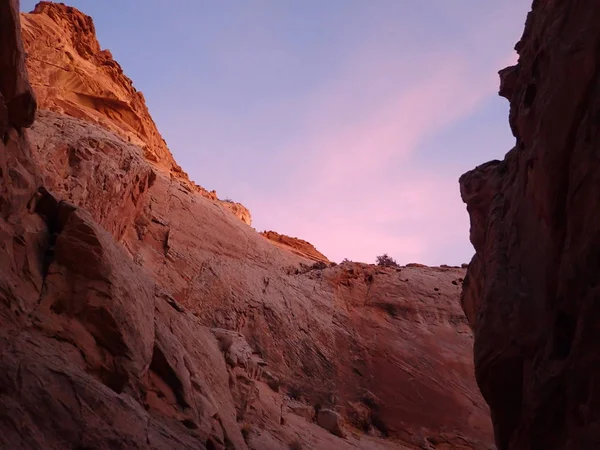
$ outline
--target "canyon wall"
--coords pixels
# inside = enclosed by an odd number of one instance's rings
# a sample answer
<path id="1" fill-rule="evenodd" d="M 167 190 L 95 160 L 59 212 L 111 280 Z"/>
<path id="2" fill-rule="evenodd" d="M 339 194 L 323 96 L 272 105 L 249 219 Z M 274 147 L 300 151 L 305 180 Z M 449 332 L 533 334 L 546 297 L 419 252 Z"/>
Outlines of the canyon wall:
<path id="1" fill-rule="evenodd" d="M 491 410 L 498 450 L 563 449 L 600 449 L 600 399 L 596 397 L 596 377 L 600 376 L 600 358 L 594 348 L 599 338 L 600 208 L 596 208 L 600 191 L 599 137 L 600 83 L 598 69 L 600 42 L 600 8 L 597 2 L 589 0 L 542 1 L 536 0 L 527 19 L 523 36 L 516 46 L 519 57 L 518 65 L 501 70 L 500 94 L 510 101 L 510 125 L 517 142 L 503 160 L 486 163 L 463 175 L 460 180 L 461 193 L 471 217 L 471 240 L 476 250 L 465 280 L 461 302 L 475 333 L 474 353 L 477 382 Z"/>
<path id="2" fill-rule="evenodd" d="M 72 8 L 43 1 L 32 14 L 22 15 L 28 69 L 42 107 L 37 111 L 25 68 L 17 1 L 0 0 L 1 105 L 0 110 L 0 248 L 0 448 L 46 448 L 267 449 L 490 449 L 491 431 L 487 408 L 476 387 L 471 356 L 472 334 L 460 309 L 459 294 L 465 271 L 456 267 L 384 267 L 348 262 L 334 266 L 309 243 L 279 235 L 262 236 L 210 195 L 179 173 L 147 121 L 144 128 L 124 119 L 148 113 L 134 90 L 113 91 L 120 99 L 113 111 L 112 97 L 92 83 L 122 72 L 110 62 L 106 73 L 93 65 L 111 60 L 95 41 L 92 19 Z M 69 76 L 40 65 L 41 55 L 45 62 L 68 62 Z M 76 94 L 98 88 L 93 103 Z"/>

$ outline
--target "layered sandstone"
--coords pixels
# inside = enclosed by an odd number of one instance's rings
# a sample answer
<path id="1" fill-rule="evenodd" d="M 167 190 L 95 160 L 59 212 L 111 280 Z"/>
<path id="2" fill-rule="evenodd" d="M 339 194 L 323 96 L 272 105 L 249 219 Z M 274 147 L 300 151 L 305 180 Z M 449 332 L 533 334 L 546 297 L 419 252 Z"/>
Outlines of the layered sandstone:
<path id="1" fill-rule="evenodd" d="M 141 148 L 144 158 L 158 170 L 163 171 L 180 180 L 188 187 L 215 201 L 243 221 L 251 224 L 250 212 L 240 203 L 219 201 L 215 191 L 210 192 L 190 181 L 187 175 L 175 161 L 166 143 L 160 134 L 147 108 L 143 94 L 135 88 L 132 81 L 124 73 L 119 63 L 114 60 L 109 50 L 102 50 L 96 36 L 93 20 L 76 9 L 62 4 L 41 1 L 31 13 L 22 15 L 23 40 L 27 54 L 27 65 L 40 108 L 53 111 L 96 124 L 116 134 L 125 141 Z"/>
<path id="2" fill-rule="evenodd" d="M 599 52 L 600 42 L 600 7 L 596 1 L 534 1 L 521 39 L 516 46 L 519 57 L 518 65 L 501 70 L 500 94 L 510 100 L 510 126 L 516 138 L 516 146 L 500 161 L 491 161 L 460 177 L 461 192 L 471 217 L 471 239 L 477 252 L 469 267 L 462 296 L 463 306 L 475 331 L 475 363 L 477 379 L 484 397 L 490 405 L 498 450 L 561 449 L 600 449 L 600 402 L 594 387 L 600 372 L 600 358 L 594 347 L 599 338 L 598 267 L 600 250 L 599 165 L 598 113 L 600 102 Z"/>
<path id="3" fill-rule="evenodd" d="M 103 126 L 143 149 L 145 158 L 169 170 L 180 170 L 175 162 L 148 111 L 143 94 L 135 89 L 132 82 L 123 72 L 122 68 L 113 58 L 109 50 L 102 50 L 97 40 L 93 20 L 74 8 L 50 2 L 40 2 L 31 13 L 23 16 L 23 37 L 27 51 L 27 60 L 32 83 L 36 92 L 40 108 L 53 110 Z"/>
<path id="4" fill-rule="evenodd" d="M 0 115 L 0 127 L 7 134 L 0 144 L 1 208 L 0 233 L 0 446 L 8 448 L 49 448 L 368 449 L 434 448 L 489 449 L 491 435 L 486 407 L 475 386 L 470 351 L 473 337 L 457 302 L 464 269 L 415 267 L 385 268 L 349 262 L 336 266 L 314 264 L 314 257 L 274 245 L 204 193 L 190 187 L 190 182 L 150 160 L 142 145 L 100 121 L 50 108 L 39 112 L 30 130 L 35 105 L 24 70 L 15 1 L 0 0 L 0 52 L 8 69 L 0 73 L 3 99 L 23 98 L 18 115 Z M 90 28 L 91 21 L 75 10 L 44 3 L 36 14 L 65 28 L 53 29 L 63 37 Z M 34 41 L 39 54 L 54 54 L 42 48 L 43 39 Z M 72 100 L 65 85 L 58 97 Z M 55 101 L 42 88 L 41 101 Z M 34 81 L 36 65 L 29 65 Z M 10 110 L 2 100 L 0 111 Z"/>
<path id="5" fill-rule="evenodd" d="M 230 357 L 228 344 L 221 344 L 228 367 L 230 384 L 240 425 L 248 427 L 252 448 L 284 448 L 294 434 L 285 427 L 297 420 L 288 418 L 299 410 L 307 426 L 317 418 L 306 410 L 328 408 L 341 413 L 349 429 L 363 438 L 388 436 L 393 442 L 420 445 L 429 442 L 462 442 L 466 448 L 486 449 L 490 430 L 486 408 L 476 389 L 469 349 L 473 339 L 458 302 L 464 269 L 415 267 L 386 268 L 350 262 L 332 268 L 277 246 L 197 193 L 186 190 L 185 185 L 159 172 L 153 172 L 135 146 L 98 127 L 48 111 L 41 111 L 29 134 L 37 163 L 44 168 L 44 186 L 87 210 L 120 243 L 133 261 L 147 272 L 185 311 L 189 311 L 204 326 L 233 333 L 231 339 L 242 338 L 242 356 Z M 325 445 L 321 437 L 303 443 L 312 449 Z M 283 415 L 286 426 L 279 424 Z"/>
<path id="6" fill-rule="evenodd" d="M 98 226 L 87 212 L 40 189 L 42 177 L 31 153 L 24 127 L 31 124 L 35 110 L 34 96 L 28 85 L 19 30 L 18 2 L 3 0 L 0 4 L 0 53 L 2 60 L 0 110 L 10 112 L 0 117 L 3 138 L 0 142 L 0 175 L 1 187 L 0 246 L 1 250 L 0 293 L 0 447 L 26 449 L 55 448 L 224 448 L 228 442 L 240 449 L 245 445 L 235 418 L 235 409 L 226 380 L 227 372 L 220 351 L 209 330 L 198 325 L 197 319 L 176 309 L 176 303 L 130 260 L 109 234 Z M 21 98 L 15 111 L 12 100 Z"/>
<path id="7" fill-rule="evenodd" d="M 280 234 L 274 231 L 265 231 L 260 233 L 263 236 L 277 245 L 281 248 L 286 249 L 302 257 L 318 262 L 329 263 L 330 261 L 310 243 L 304 240 Z"/>

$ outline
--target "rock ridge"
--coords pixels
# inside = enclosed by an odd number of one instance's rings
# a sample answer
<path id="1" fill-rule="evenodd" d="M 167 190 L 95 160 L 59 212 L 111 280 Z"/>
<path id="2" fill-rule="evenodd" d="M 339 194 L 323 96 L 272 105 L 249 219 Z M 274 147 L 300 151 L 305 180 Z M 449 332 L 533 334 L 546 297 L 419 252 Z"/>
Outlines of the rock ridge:
<path id="1" fill-rule="evenodd" d="M 288 250 L 298 255 L 317 262 L 330 263 L 327 257 L 317 250 L 313 245 L 306 241 L 298 238 L 291 237 L 272 231 L 264 231 L 259 233 L 267 239 Z"/>
<path id="2" fill-rule="evenodd" d="M 98 125 L 118 135 L 126 141 L 139 147 L 143 157 L 160 171 L 165 171 L 191 189 L 218 203 L 245 223 L 251 224 L 250 212 L 241 203 L 220 201 L 215 191 L 209 191 L 194 183 L 176 162 L 149 113 L 143 94 L 135 88 L 132 81 L 124 72 L 109 50 L 102 50 L 97 39 L 93 19 L 75 8 L 59 3 L 41 1 L 29 14 L 21 14 L 24 44 L 27 54 L 27 63 L 32 83 L 36 93 L 40 109 L 61 113 Z"/>

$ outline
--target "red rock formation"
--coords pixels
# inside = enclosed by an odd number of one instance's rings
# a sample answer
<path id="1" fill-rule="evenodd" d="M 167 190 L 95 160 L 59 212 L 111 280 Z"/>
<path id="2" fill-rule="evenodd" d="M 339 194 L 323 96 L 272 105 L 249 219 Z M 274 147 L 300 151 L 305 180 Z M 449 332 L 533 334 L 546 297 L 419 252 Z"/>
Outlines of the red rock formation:
<path id="1" fill-rule="evenodd" d="M 242 449 L 245 445 L 237 425 L 224 362 L 212 335 L 190 314 L 186 313 L 124 254 L 123 249 L 82 210 L 49 194 L 45 189 L 36 190 L 42 178 L 30 154 L 28 141 L 21 127 L 29 125 L 36 110 L 32 92 L 28 88 L 18 25 L 18 2 L 2 0 L 0 4 L 0 53 L 4 69 L 0 74 L 2 93 L 1 107 L 11 111 L 0 123 L 6 135 L 0 143 L 1 214 L 0 219 L 1 270 L 0 275 L 0 447 L 26 449 L 55 448 L 224 448 L 227 441 Z M 13 116 L 11 100 L 19 96 L 23 99 Z"/>
<path id="2" fill-rule="evenodd" d="M 471 217 L 471 240 L 477 252 L 469 267 L 462 297 L 463 306 L 475 331 L 475 362 L 477 379 L 484 397 L 490 405 L 498 450 L 553 449 L 600 449 L 600 431 L 597 425 L 600 415 L 600 399 L 595 397 L 596 378 L 600 375 L 600 360 L 593 348 L 599 338 L 597 294 L 600 246 L 600 209 L 596 207 L 599 192 L 598 133 L 599 88 L 600 8 L 596 1 L 536 1 L 528 17 L 523 36 L 516 46 L 519 56 L 518 65 L 502 70 L 500 94 L 510 100 L 510 123 L 517 144 L 502 160 L 485 164 L 460 177 L 461 192 Z"/>
<path id="3" fill-rule="evenodd" d="M 0 448 L 190 448 L 285 449 L 294 444 L 316 449 L 489 448 L 490 432 L 486 408 L 475 387 L 469 350 L 473 338 L 457 303 L 463 269 L 418 267 L 386 268 L 350 263 L 322 269 L 305 257 L 277 247 L 184 180 L 149 162 L 141 148 L 105 127 L 49 110 L 40 111 L 30 130 L 22 130 L 32 115 L 0 116 L 0 124 L 7 136 L 0 143 L 0 264 Z M 24 73 L 15 2 L 0 0 L 0 55 L 11 55 L 10 70 L 0 72 L 3 99 L 25 93 L 21 111 L 34 113 L 35 107 Z M 82 14 L 58 6 L 56 10 L 74 20 Z M 90 23 L 76 19 L 60 35 Z M 39 46 L 40 54 L 51 54 Z"/>
<path id="4" fill-rule="evenodd" d="M 254 448 L 282 448 L 294 435 L 289 421 L 290 413 L 282 395 L 288 392 L 302 403 L 295 411 L 317 406 L 337 409 L 353 428 L 419 445 L 425 442 L 463 442 L 467 448 L 486 449 L 490 431 L 486 409 L 475 387 L 470 353 L 471 335 L 457 300 L 464 269 L 419 267 L 387 268 L 351 263 L 334 267 L 313 265 L 314 261 L 278 247 L 197 193 L 186 190 L 183 183 L 151 170 L 135 146 L 102 129 L 72 118 L 41 110 L 29 134 L 38 164 L 44 168 L 44 183 L 66 199 L 89 210 L 97 221 L 124 245 L 131 258 L 204 325 L 230 331 L 248 342 L 238 357 L 229 356 L 229 345 L 223 347 L 239 421 L 254 430 L 249 440 Z M 320 434 L 314 441 L 304 441 L 308 448 L 318 448 L 326 442 Z M 260 369 L 250 369 L 256 357 L 268 364 Z M 286 427 L 280 425 L 280 408 L 283 404 Z M 386 444 L 370 442 L 370 448 Z"/>
<path id="5" fill-rule="evenodd" d="M 51 2 L 40 2 L 31 13 L 22 15 L 24 41 L 27 54 L 27 63 L 33 85 L 41 108 L 65 114 L 100 126 L 115 133 L 126 141 L 141 148 L 145 159 L 160 171 L 165 171 L 183 182 L 186 186 L 213 200 L 218 201 L 216 192 L 210 192 L 190 181 L 187 175 L 175 161 L 149 113 L 143 94 L 135 89 L 132 82 L 124 73 L 120 65 L 113 58 L 109 50 L 102 50 L 97 40 L 92 18 L 71 7 Z M 251 224 L 250 213 L 242 204 L 231 202 L 217 202 L 246 223 Z"/>
<path id="6" fill-rule="evenodd" d="M 142 93 L 138 91 L 108 50 L 102 50 L 96 38 L 94 24 L 91 18 L 74 8 L 52 2 L 40 2 L 30 14 L 23 15 L 23 36 L 27 48 L 29 69 L 41 108 L 53 110 L 98 124 L 116 133 L 125 139 L 143 148 L 145 158 L 169 170 L 177 170 L 177 166 L 149 113 Z"/>
<path id="7" fill-rule="evenodd" d="M 273 242 L 281 248 L 289 250 L 293 253 L 308 259 L 318 262 L 329 263 L 330 261 L 311 244 L 304 240 L 283 235 L 273 231 L 266 231 L 259 233 L 264 237 Z"/>

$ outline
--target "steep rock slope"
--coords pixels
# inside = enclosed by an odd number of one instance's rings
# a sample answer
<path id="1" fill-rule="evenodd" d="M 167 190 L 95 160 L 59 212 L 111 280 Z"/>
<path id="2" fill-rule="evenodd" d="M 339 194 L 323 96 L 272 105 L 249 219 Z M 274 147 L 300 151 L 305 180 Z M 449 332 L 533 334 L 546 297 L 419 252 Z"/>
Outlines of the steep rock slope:
<path id="1" fill-rule="evenodd" d="M 0 142 L 0 178 L 1 184 L 0 249 L 0 447 L 25 449 L 58 448 L 224 448 L 226 443 L 243 449 L 245 445 L 235 420 L 235 411 L 227 382 L 227 372 L 215 339 L 193 316 L 175 310 L 173 301 L 127 257 L 108 234 L 97 226 L 86 212 L 53 197 L 42 189 L 36 196 L 41 177 L 29 150 L 29 144 L 22 128 L 33 123 L 35 100 L 27 82 L 19 26 L 18 1 L 1 0 L 0 5 L 0 54 L 2 58 L 0 110 L 11 112 L 0 117 L 3 138 Z M 163 398 L 147 404 L 153 392 L 161 393 Z M 186 408 L 173 408 L 173 396 Z"/>
<path id="2" fill-rule="evenodd" d="M 475 387 L 469 348 L 473 342 L 458 300 L 464 269 L 415 267 L 387 268 L 351 263 L 329 268 L 273 245 L 246 225 L 182 184 L 150 169 L 135 146 L 102 129 L 73 118 L 41 111 L 29 134 L 36 159 L 44 170 L 44 185 L 70 201 L 87 209 L 124 247 L 132 260 L 145 269 L 178 303 L 207 326 L 232 333 L 227 340 L 242 338 L 245 357 L 229 358 L 230 383 L 236 399 L 238 420 L 255 431 L 254 448 L 267 448 L 272 439 L 281 449 L 290 438 L 281 430 L 280 419 L 287 410 L 298 412 L 310 422 L 315 419 L 315 407 L 337 410 L 357 432 L 389 437 L 410 444 L 461 442 L 465 448 L 487 448 L 490 430 L 486 408 Z M 284 393 L 295 399 L 288 408 Z"/>
<path id="3" fill-rule="evenodd" d="M 489 162 L 463 175 L 460 181 L 462 195 L 471 217 L 471 239 L 477 252 L 469 267 L 462 297 L 463 306 L 475 331 L 475 364 L 478 383 L 491 411 L 499 450 L 552 449 L 600 449 L 600 402 L 595 389 L 600 371 L 600 357 L 594 348 L 599 338 L 598 318 L 600 314 L 598 298 L 600 250 L 599 163 L 598 112 L 600 108 L 600 79 L 598 75 L 600 39 L 600 8 L 597 2 L 589 0 L 536 1 L 527 19 L 523 36 L 516 46 L 519 56 L 518 65 L 501 70 L 500 94 L 510 100 L 510 126 L 516 138 L 516 146 L 500 161 Z"/>
<path id="4" fill-rule="evenodd" d="M 40 2 L 30 14 L 23 16 L 23 29 L 31 78 L 41 108 L 56 110 L 89 121 L 98 123 L 144 149 L 145 158 L 170 170 L 178 170 L 177 165 L 148 112 L 143 94 L 135 89 L 132 82 L 123 72 L 122 68 L 112 57 L 110 51 L 101 49 L 95 35 L 95 28 L 91 18 L 68 6 L 47 2 Z"/>
<path id="5" fill-rule="evenodd" d="M 187 175 L 175 161 L 149 113 L 143 94 L 135 89 L 132 82 L 123 72 L 122 68 L 113 58 L 109 50 L 102 50 L 97 40 L 93 20 L 74 8 L 52 2 L 40 2 L 31 13 L 22 15 L 23 38 L 27 55 L 27 63 L 40 108 L 54 111 L 97 124 L 115 133 L 126 141 L 136 145 L 142 149 L 144 158 L 160 171 L 165 171 L 208 198 L 214 200 L 246 223 L 251 224 L 250 212 L 242 205 L 234 202 L 219 202 L 215 191 L 210 192 L 190 181 Z"/>
<path id="6" fill-rule="evenodd" d="M 86 116 L 73 118 L 56 111 L 40 111 L 30 130 L 20 134 L 13 128 L 32 124 L 34 105 L 22 66 L 16 3 L 2 0 L 1 52 L 11 71 L 0 74 L 0 82 L 20 74 L 2 93 L 4 99 L 24 98 L 11 130 L 8 119 L 1 122 L 8 133 L 2 153 L 2 242 L 3 248 L 1 282 L 0 388 L 2 445 L 12 448 L 231 448 L 286 449 L 291 445 L 314 449 L 385 448 L 488 449 L 490 430 L 486 407 L 476 388 L 469 349 L 473 339 L 457 302 L 463 275 L 462 269 L 414 267 L 386 268 L 350 263 L 330 268 L 272 244 L 187 181 L 149 160 L 141 147 Z M 72 19 L 82 14 L 62 6 L 45 4 L 46 16 L 65 14 Z"/>
<path id="7" fill-rule="evenodd" d="M 317 262 L 329 263 L 327 257 L 320 252 L 310 243 L 304 240 L 287 236 L 273 231 L 261 232 L 261 235 L 282 248 L 286 249 L 298 255 Z"/>

